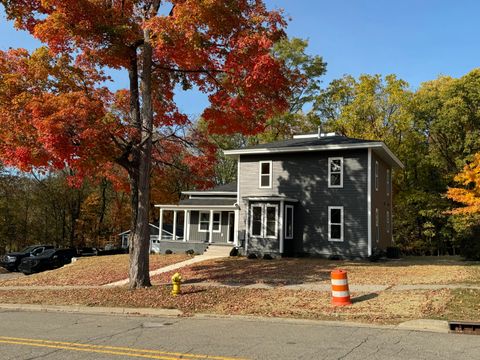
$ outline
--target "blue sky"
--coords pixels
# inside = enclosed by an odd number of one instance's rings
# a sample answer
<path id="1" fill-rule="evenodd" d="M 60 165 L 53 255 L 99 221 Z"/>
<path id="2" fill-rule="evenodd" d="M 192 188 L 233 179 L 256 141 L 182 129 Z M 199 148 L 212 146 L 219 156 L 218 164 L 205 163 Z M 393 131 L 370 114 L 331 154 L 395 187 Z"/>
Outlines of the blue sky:
<path id="1" fill-rule="evenodd" d="M 480 1 L 466 0 L 459 1 L 433 0 L 401 0 L 394 1 L 368 0 L 265 0 L 269 8 L 283 8 L 286 15 L 292 18 L 287 29 L 288 35 L 309 39 L 308 53 L 322 56 L 328 64 L 324 84 L 345 74 L 359 75 L 363 73 L 395 74 L 410 83 L 413 90 L 421 83 L 433 79 L 441 75 L 461 76 L 479 66 L 480 50 L 478 43 L 480 32 L 478 17 L 480 13 Z M 0 8 L 0 49 L 4 50 L 10 47 L 23 47 L 31 49 L 36 47 L 40 44 L 26 34 L 15 31 L 11 23 L 7 23 Z M 193 115 L 201 113 L 206 104 L 206 98 L 194 91 L 178 95 L 178 102 L 181 108 L 188 113 Z M 127 87 L 127 73 L 114 73 L 114 88 Z"/>

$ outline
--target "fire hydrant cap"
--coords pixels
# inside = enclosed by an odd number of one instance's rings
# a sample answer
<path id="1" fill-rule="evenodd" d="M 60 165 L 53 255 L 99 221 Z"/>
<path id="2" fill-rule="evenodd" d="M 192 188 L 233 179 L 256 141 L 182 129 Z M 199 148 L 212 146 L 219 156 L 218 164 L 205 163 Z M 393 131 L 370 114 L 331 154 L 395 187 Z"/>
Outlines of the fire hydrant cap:
<path id="1" fill-rule="evenodd" d="M 172 276 L 172 282 L 180 282 L 182 279 L 181 275 L 178 272 L 176 273 Z"/>

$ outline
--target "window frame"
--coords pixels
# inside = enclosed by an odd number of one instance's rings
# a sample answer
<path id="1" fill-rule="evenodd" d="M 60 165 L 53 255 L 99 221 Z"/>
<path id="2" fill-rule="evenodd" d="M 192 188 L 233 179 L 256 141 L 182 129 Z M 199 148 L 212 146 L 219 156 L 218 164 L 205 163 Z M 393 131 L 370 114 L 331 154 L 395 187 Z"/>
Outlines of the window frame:
<path id="1" fill-rule="evenodd" d="M 390 196 L 391 190 L 391 173 L 390 169 L 387 169 L 386 172 L 386 192 L 387 196 Z"/>
<path id="2" fill-rule="evenodd" d="M 263 225 L 264 229 L 263 238 L 277 239 L 278 237 L 278 205 L 270 204 L 265 204 L 264 207 L 264 218 Z M 274 208 L 275 210 L 275 224 L 274 228 L 275 230 L 275 234 L 273 235 L 267 235 L 268 224 L 267 223 L 268 220 L 267 215 L 267 209 L 269 208 Z"/>
<path id="3" fill-rule="evenodd" d="M 250 206 L 250 236 L 257 238 L 259 238 L 263 237 L 263 204 L 254 204 Z M 260 234 L 253 234 L 253 209 L 256 208 L 260 208 Z"/>
<path id="4" fill-rule="evenodd" d="M 285 205 L 285 229 L 284 238 L 287 239 L 293 239 L 294 229 L 294 206 L 292 205 Z M 288 209 L 291 209 L 291 215 L 290 219 L 291 223 L 291 234 L 288 233 L 288 226 L 289 222 Z"/>
<path id="5" fill-rule="evenodd" d="M 254 204 L 250 205 L 249 234 L 253 238 L 278 239 L 279 211 L 279 204 L 259 203 L 261 204 Z M 275 208 L 275 235 L 267 235 L 267 208 Z M 253 208 L 260 208 L 261 210 L 260 231 L 260 235 L 253 234 Z"/>
<path id="6" fill-rule="evenodd" d="M 342 157 L 329 157 L 328 160 L 328 187 L 331 188 L 343 188 L 343 184 L 344 166 L 344 158 Z M 334 172 L 332 174 L 331 168 L 331 162 L 335 160 L 340 160 L 340 172 Z M 331 180 L 331 175 L 333 174 L 337 174 L 338 173 L 340 174 L 340 184 L 338 185 L 332 185 Z"/>
<path id="7" fill-rule="evenodd" d="M 374 178 L 375 184 L 375 191 L 378 191 L 379 189 L 379 163 L 376 159 L 375 164 L 375 180 Z"/>
<path id="8" fill-rule="evenodd" d="M 272 188 L 273 168 L 273 161 L 269 160 L 270 161 L 259 161 L 259 188 L 261 189 L 265 189 Z M 267 174 L 263 174 L 262 171 L 262 165 L 265 164 L 269 164 L 269 173 Z M 262 186 L 262 177 L 268 175 L 269 179 L 268 186 Z"/>
<path id="9" fill-rule="evenodd" d="M 388 210 L 386 210 L 386 232 L 389 233 L 390 233 L 391 221 L 390 215 L 390 211 Z"/>
<path id="10" fill-rule="evenodd" d="M 344 206 L 328 206 L 328 241 L 333 242 L 343 242 L 344 240 L 344 225 L 345 227 L 344 220 Z M 338 209 L 341 211 L 340 215 L 341 219 L 341 223 L 332 223 L 331 220 L 331 210 L 335 210 Z M 332 239 L 331 234 L 331 225 L 340 225 L 340 239 L 334 238 L 336 239 Z"/>
<path id="11" fill-rule="evenodd" d="M 209 211 L 199 211 L 198 230 L 199 233 L 209 233 L 210 231 L 210 220 L 212 221 L 212 232 L 216 233 L 220 233 L 221 231 L 222 219 L 221 212 L 216 211 L 212 213 L 212 219 L 210 219 L 210 213 Z M 201 224 L 207 222 L 205 221 L 201 222 L 201 215 L 203 214 L 207 214 L 208 216 L 208 220 L 207 225 L 208 223 L 208 228 L 205 230 L 201 229 Z M 216 231 L 215 227 L 215 223 L 214 218 L 215 214 L 219 214 L 219 220 L 217 221 L 218 225 L 218 229 Z"/>

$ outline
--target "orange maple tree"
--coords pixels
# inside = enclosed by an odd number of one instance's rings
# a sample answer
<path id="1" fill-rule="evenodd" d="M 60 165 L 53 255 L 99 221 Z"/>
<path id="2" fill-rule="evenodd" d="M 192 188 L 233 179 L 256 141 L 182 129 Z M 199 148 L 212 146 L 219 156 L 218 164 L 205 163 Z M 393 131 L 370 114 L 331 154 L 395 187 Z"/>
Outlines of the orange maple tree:
<path id="1" fill-rule="evenodd" d="M 448 188 L 447 197 L 457 202 L 464 204 L 464 206 L 453 210 L 453 213 L 462 214 L 480 214 L 480 153 L 476 153 L 471 163 L 467 164 L 461 172 L 455 176 L 454 180 L 465 187 L 463 188 Z"/>
<path id="2" fill-rule="evenodd" d="M 29 55 L 25 50 L 12 50 L 0 53 L 0 146 L 2 161 L 20 168 L 61 168 L 67 166 L 74 170 L 77 179 L 100 172 L 117 171 L 113 168 L 118 165 L 128 173 L 132 210 L 130 264 L 130 288 L 149 286 L 148 263 L 149 236 L 148 217 L 152 160 L 166 163 L 177 147 L 172 145 L 176 127 L 188 124 L 190 120 L 176 106 L 174 95 L 177 87 L 190 88 L 194 86 L 208 95 L 210 103 L 201 116 L 209 123 L 209 131 L 219 133 L 240 132 L 251 134 L 261 131 L 267 118 L 286 108 L 291 76 L 285 76 L 285 65 L 272 56 L 272 45 L 284 35 L 285 22 L 280 12 L 267 10 L 262 0 L 24 0 L 20 1 L 1 0 L 9 20 L 13 19 L 17 27 L 27 31 L 47 46 Z M 101 84 L 106 78 L 102 72 L 104 68 L 125 69 L 129 76 L 129 89 L 113 94 Z M 183 158 L 193 169 L 199 161 L 185 150 Z M 205 156 L 211 157 L 212 149 L 206 146 Z"/>

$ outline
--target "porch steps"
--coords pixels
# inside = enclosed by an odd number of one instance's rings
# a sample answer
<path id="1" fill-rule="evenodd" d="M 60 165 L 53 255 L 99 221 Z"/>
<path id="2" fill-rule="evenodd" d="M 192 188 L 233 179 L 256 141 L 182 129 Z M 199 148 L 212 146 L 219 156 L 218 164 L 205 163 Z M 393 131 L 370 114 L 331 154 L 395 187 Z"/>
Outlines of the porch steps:
<path id="1" fill-rule="evenodd" d="M 208 246 L 204 253 L 205 254 L 212 256 L 219 257 L 228 257 L 233 247 L 233 245 L 225 246 L 227 245 L 213 245 L 213 244 Z"/>
<path id="2" fill-rule="evenodd" d="M 202 255 L 198 255 L 190 259 L 155 270 L 149 272 L 150 277 L 163 273 L 169 272 L 175 270 L 197 263 L 209 260 L 228 257 L 233 246 L 208 245 L 210 246 L 207 249 Z M 106 287 L 121 286 L 128 285 L 129 279 L 122 280 L 111 283 L 102 286 Z"/>

